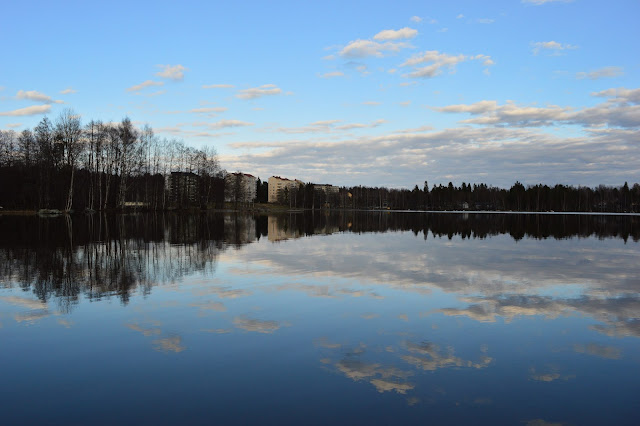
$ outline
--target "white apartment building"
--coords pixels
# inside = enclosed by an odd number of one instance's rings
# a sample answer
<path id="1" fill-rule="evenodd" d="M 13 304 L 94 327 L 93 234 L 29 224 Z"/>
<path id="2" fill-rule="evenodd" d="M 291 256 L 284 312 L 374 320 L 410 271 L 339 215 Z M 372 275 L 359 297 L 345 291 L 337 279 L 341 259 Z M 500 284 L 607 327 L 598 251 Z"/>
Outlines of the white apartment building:
<path id="1" fill-rule="evenodd" d="M 278 176 L 271 176 L 268 181 L 268 203 L 277 203 L 280 195 L 287 187 L 290 190 L 297 187 L 301 184 L 303 184 L 303 182 L 296 179 L 292 180 Z"/>
<path id="2" fill-rule="evenodd" d="M 229 202 L 232 201 L 236 201 L 236 197 L 238 197 L 238 202 L 253 202 L 257 196 L 257 178 L 253 175 L 242 173 L 229 173 L 225 178 L 225 201 Z"/>

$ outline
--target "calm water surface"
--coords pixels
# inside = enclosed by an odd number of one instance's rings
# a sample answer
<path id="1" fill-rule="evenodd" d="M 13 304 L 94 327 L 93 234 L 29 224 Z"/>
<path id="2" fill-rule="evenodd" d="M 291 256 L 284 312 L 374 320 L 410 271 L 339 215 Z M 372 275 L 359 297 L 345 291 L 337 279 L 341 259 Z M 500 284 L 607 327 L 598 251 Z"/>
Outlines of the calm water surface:
<path id="1" fill-rule="evenodd" d="M 588 424 L 640 424 L 640 217 L 618 216 L 345 213 L 336 215 L 222 216 L 137 215 L 46 218 L 0 216 L 0 424 L 505 424 L 509 425 Z"/>

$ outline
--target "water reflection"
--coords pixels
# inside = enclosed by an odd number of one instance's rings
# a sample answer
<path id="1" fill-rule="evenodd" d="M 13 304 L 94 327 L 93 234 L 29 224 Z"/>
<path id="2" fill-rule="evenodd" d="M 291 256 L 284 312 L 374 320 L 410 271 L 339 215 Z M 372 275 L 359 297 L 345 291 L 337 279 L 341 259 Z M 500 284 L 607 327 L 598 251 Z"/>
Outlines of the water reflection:
<path id="1" fill-rule="evenodd" d="M 423 423 L 427 418 L 438 424 L 540 424 L 568 421 L 579 425 L 613 420 L 624 425 L 638 391 L 637 366 L 640 356 L 640 284 L 637 216 L 579 216 L 408 214 L 342 212 L 338 214 L 288 214 L 276 216 L 213 215 L 129 215 L 39 219 L 0 217 L 0 325 L 4 344 L 0 362 L 5 382 L 0 388 L 14 405 L 25 399 L 37 405 L 41 395 L 24 398 L 43 386 L 38 376 L 59 384 L 71 379 L 80 388 L 88 374 L 102 374 L 100 384 L 84 391 L 94 401 L 104 401 L 125 383 L 144 396 L 121 413 L 105 412 L 104 423 L 117 423 L 134 412 L 155 424 L 169 421 L 164 406 L 177 406 L 205 424 L 214 409 L 223 424 L 278 423 L 354 424 Z M 37 361 L 43 350 L 51 351 L 55 370 Z M 91 423 L 92 414 L 75 411 L 72 423 Z M 47 399 L 68 407 L 62 391 Z M 20 419 L 17 409 L 11 409 L 8 420 Z M 100 404 L 93 403 L 86 409 L 95 413 Z M 123 355 L 134 363 L 116 363 Z M 30 414 L 31 424 L 43 421 Z M 50 421 L 64 423 L 60 416 Z"/>

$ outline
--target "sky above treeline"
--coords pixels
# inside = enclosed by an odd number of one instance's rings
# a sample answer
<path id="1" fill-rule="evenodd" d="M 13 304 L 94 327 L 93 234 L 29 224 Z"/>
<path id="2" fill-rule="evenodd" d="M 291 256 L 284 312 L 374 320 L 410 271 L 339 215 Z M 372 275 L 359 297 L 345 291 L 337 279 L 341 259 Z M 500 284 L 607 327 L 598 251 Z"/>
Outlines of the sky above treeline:
<path id="1" fill-rule="evenodd" d="M 86 124 L 89 120 L 119 121 L 127 115 L 138 127 L 148 123 L 159 137 L 178 138 L 195 147 L 215 146 L 224 169 L 254 174 L 264 179 L 275 174 L 316 183 L 397 187 L 439 183 L 484 183 L 506 187 L 518 180 L 526 184 L 615 185 L 640 181 L 640 56 L 638 52 L 640 4 L 637 0 L 507 0 L 486 2 L 473 1 L 321 2 L 282 1 L 236 2 L 10 2 L 4 5 L 0 36 L 4 58 L 0 63 L 0 129 L 20 131 L 33 127 L 46 115 L 53 121 L 65 107 L 75 110 Z"/>

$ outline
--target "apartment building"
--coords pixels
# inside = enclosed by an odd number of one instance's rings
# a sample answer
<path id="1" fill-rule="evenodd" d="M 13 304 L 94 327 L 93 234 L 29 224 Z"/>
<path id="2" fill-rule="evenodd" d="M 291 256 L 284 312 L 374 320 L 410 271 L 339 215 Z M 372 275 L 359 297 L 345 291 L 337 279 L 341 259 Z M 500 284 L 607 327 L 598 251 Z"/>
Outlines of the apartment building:
<path id="1" fill-rule="evenodd" d="M 271 176 L 268 181 L 268 203 L 275 203 L 283 199 L 284 192 L 285 188 L 291 189 L 296 188 L 301 184 L 303 184 L 303 182 L 297 179 L 293 180 L 285 178 L 278 176 Z"/>
<path id="2" fill-rule="evenodd" d="M 253 175 L 242 173 L 229 173 L 225 178 L 225 201 L 230 202 L 236 201 L 241 202 L 252 202 L 256 199 L 257 193 L 257 178 Z"/>

